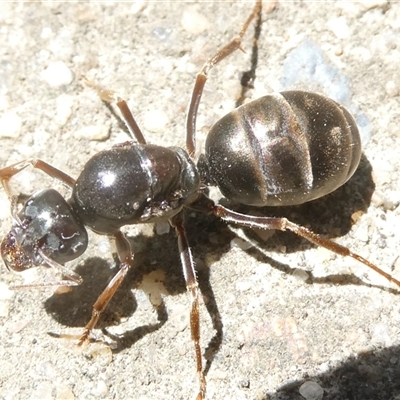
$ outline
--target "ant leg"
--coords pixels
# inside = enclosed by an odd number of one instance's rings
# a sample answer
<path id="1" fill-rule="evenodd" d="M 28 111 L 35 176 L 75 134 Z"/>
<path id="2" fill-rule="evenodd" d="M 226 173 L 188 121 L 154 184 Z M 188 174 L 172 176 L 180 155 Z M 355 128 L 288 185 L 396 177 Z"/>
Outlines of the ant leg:
<path id="1" fill-rule="evenodd" d="M 133 263 L 133 255 L 129 243 L 124 234 L 120 231 L 119 231 L 113 235 L 116 243 L 118 255 L 121 262 L 119 270 L 100 295 L 93 306 L 91 318 L 85 327 L 85 331 L 80 338 L 78 344 L 81 345 L 88 340 L 90 334 L 96 325 L 101 314 L 122 283 Z"/>
<path id="2" fill-rule="evenodd" d="M 246 31 L 251 22 L 255 17 L 255 16 L 260 14 L 262 9 L 262 0 L 257 0 L 257 1 L 251 13 L 242 27 L 237 36 L 236 36 L 226 45 L 220 49 L 211 57 L 207 61 L 197 75 L 194 88 L 193 89 L 191 97 L 186 122 L 186 145 L 188 153 L 192 157 L 194 156 L 196 145 L 195 141 L 196 125 L 196 120 L 199 106 L 204 87 L 208 77 L 208 74 L 213 67 L 241 47 L 241 42 Z"/>
<path id="3" fill-rule="evenodd" d="M 9 182 L 12 177 L 17 174 L 24 169 L 29 166 L 38 169 L 42 171 L 51 177 L 57 179 L 61 181 L 69 187 L 73 187 L 75 183 L 75 180 L 67 174 L 62 171 L 39 159 L 28 159 L 23 161 L 4 168 L 0 169 L 0 179 L 8 197 L 12 200 L 14 196 L 12 195 L 11 190 L 9 186 Z"/>
<path id="4" fill-rule="evenodd" d="M 86 85 L 96 90 L 99 96 L 104 102 L 109 103 L 115 102 L 121 113 L 124 122 L 132 138 L 132 139 L 136 139 L 139 144 L 146 144 L 146 141 L 136 121 L 133 116 L 131 111 L 128 106 L 126 101 L 117 95 L 114 91 L 101 88 L 92 82 L 87 80 L 85 80 Z"/>
<path id="5" fill-rule="evenodd" d="M 196 358 L 197 372 L 199 383 L 199 392 L 195 400 L 200 400 L 205 399 L 206 387 L 206 382 L 203 371 L 202 362 L 202 357 L 200 345 L 200 332 L 199 309 L 199 299 L 200 293 L 196 276 L 196 273 L 193 259 L 181 216 L 176 216 L 171 220 L 171 224 L 175 229 L 178 239 L 178 243 L 181 261 L 186 284 L 187 291 L 190 293 L 191 299 L 190 324 L 191 334 L 191 338 L 194 343 Z"/>
<path id="6" fill-rule="evenodd" d="M 347 256 L 357 260 L 375 271 L 386 278 L 389 281 L 394 283 L 400 287 L 400 281 L 396 279 L 366 259 L 355 253 L 346 247 L 318 235 L 306 228 L 293 223 L 285 218 L 261 217 L 257 217 L 238 213 L 228 209 L 220 205 L 214 205 L 211 210 L 215 215 L 228 222 L 232 222 L 244 226 L 252 228 L 273 229 L 284 231 L 288 230 L 306 239 L 312 243 L 325 248 L 333 252 L 342 256 Z"/>

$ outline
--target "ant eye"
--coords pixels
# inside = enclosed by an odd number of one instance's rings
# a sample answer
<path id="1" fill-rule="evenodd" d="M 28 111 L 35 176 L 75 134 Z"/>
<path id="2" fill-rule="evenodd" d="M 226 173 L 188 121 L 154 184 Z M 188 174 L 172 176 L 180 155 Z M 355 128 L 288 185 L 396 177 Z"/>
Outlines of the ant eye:
<path id="1" fill-rule="evenodd" d="M 32 265 L 32 260 L 30 260 L 17 242 L 16 236 L 13 231 L 10 231 L 6 237 L 2 240 L 0 248 L 2 258 L 7 268 L 14 271 L 19 272 L 29 269 Z"/>

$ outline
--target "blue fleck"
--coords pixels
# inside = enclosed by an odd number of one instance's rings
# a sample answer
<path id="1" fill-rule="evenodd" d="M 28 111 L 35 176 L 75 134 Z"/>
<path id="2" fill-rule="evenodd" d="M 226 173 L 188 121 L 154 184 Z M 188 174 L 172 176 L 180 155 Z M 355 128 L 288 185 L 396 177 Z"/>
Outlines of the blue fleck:
<path id="1" fill-rule="evenodd" d="M 347 77 L 342 74 L 338 68 L 328 62 L 319 46 L 306 39 L 295 49 L 288 54 L 283 66 L 283 76 L 281 80 L 281 90 L 289 90 L 298 87 L 312 91 L 320 92 L 345 106 L 354 116 L 358 125 L 363 146 L 365 146 L 370 139 L 372 127 L 370 121 L 366 115 L 362 113 L 356 104 L 352 102 L 348 81 Z"/>
<path id="2" fill-rule="evenodd" d="M 173 29 L 167 28 L 159 27 L 155 27 L 152 32 L 155 37 L 160 40 L 163 41 L 167 40 L 171 34 L 172 30 Z"/>

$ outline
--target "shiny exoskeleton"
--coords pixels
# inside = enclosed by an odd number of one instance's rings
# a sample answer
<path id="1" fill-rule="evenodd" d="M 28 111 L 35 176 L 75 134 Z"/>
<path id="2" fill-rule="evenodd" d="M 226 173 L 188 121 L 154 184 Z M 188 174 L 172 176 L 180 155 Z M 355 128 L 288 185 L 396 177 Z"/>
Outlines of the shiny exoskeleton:
<path id="1" fill-rule="evenodd" d="M 80 215 L 85 225 L 100 234 L 115 234 L 123 225 L 156 222 L 162 219 L 169 219 L 179 212 L 185 204 L 191 203 L 199 190 L 200 179 L 195 165 L 186 152 L 180 148 L 168 148 L 147 144 L 140 144 L 128 142 L 112 149 L 98 153 L 88 161 L 73 187 L 71 202 L 75 212 Z"/>
<path id="2" fill-rule="evenodd" d="M 16 271 L 22 271 L 33 265 L 43 265 L 43 257 L 47 257 L 54 262 L 61 264 L 74 260 L 86 251 L 88 243 L 88 238 L 86 230 L 80 219 L 61 195 L 55 189 L 45 189 L 34 194 L 27 200 L 23 208 L 16 217 L 12 229 L 2 242 L 1 251 L 4 261 L 8 267 Z"/>
<path id="3" fill-rule="evenodd" d="M 125 101 L 110 91 L 101 89 L 89 82 L 106 102 L 115 101 L 134 140 L 117 145 L 109 150 L 98 153 L 87 162 L 77 180 L 41 160 L 31 159 L 0 169 L 0 178 L 11 203 L 13 222 L 12 228 L 1 244 L 2 257 L 8 268 L 18 271 L 40 265 L 58 269 L 64 278 L 56 284 L 75 285 L 81 282 L 80 276 L 63 265 L 67 262 L 74 260 L 85 252 L 88 242 L 86 227 L 115 240 L 121 264 L 118 271 L 94 304 L 92 314 L 79 343 L 86 341 L 104 309 L 122 282 L 133 263 L 133 255 L 128 241 L 120 228 L 126 225 L 167 220 L 175 228 L 187 290 L 191 296 L 190 319 L 191 337 L 194 343 L 199 384 L 197 400 L 205 399 L 206 385 L 202 364 L 199 316 L 199 292 L 195 268 L 184 226 L 184 210 L 188 208 L 215 215 L 226 221 L 253 228 L 289 230 L 314 243 L 343 256 L 349 256 L 365 264 L 399 286 L 400 282 L 370 262 L 346 248 L 284 218 L 262 217 L 240 214 L 212 201 L 206 194 L 207 185 L 217 185 L 226 198 L 243 204 L 257 206 L 293 205 L 312 200 L 329 193 L 345 183 L 357 168 L 360 159 L 361 145 L 356 123 L 347 110 L 337 103 L 321 95 L 299 91 L 290 91 L 263 97 L 239 107 L 218 121 L 209 132 L 204 153 L 196 164 L 194 157 L 197 112 L 209 71 L 219 62 L 240 48 L 241 41 L 251 21 L 262 12 L 259 0 L 236 37 L 214 54 L 205 64 L 197 76 L 189 106 L 186 129 L 186 150 L 147 144 Z M 18 204 L 18 196 L 12 195 L 9 180 L 27 166 L 32 166 L 63 182 L 73 190 L 68 201 L 53 189 L 46 189 L 31 196 L 21 208 Z"/>
<path id="4" fill-rule="evenodd" d="M 205 148 L 205 161 L 210 179 L 221 191 L 226 198 L 239 203 L 256 206 L 276 206 L 301 204 L 328 194 L 344 184 L 353 174 L 359 163 L 361 155 L 361 144 L 357 126 L 353 118 L 346 109 L 334 101 L 318 94 L 299 91 L 288 91 L 263 97 L 239 107 L 222 118 L 212 127 L 207 137 Z"/>

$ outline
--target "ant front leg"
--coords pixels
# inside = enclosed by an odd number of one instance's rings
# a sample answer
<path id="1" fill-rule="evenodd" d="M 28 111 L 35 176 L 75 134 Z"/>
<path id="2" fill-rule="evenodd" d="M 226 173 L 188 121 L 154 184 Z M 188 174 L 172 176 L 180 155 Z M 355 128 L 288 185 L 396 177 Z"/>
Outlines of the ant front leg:
<path id="1" fill-rule="evenodd" d="M 178 239 L 178 243 L 182 267 L 187 290 L 190 294 L 191 298 L 190 323 L 191 335 L 195 348 L 197 372 L 199 383 L 199 392 L 195 400 L 201 400 L 205 399 L 206 387 L 206 382 L 203 371 L 202 362 L 202 357 L 200 343 L 199 299 L 200 295 L 200 292 L 196 276 L 196 272 L 192 255 L 181 215 L 177 215 L 171 221 L 171 225 L 174 226 Z"/>
<path id="2" fill-rule="evenodd" d="M 17 208 L 18 199 L 17 196 L 13 195 L 9 184 L 10 179 L 24 169 L 30 166 L 34 168 L 42 171 L 51 177 L 59 180 L 68 186 L 72 188 L 75 184 L 75 180 L 67 174 L 62 171 L 43 161 L 39 159 L 28 159 L 6 167 L 0 169 L 0 180 L 8 197 L 10 201 L 11 208 L 11 212 L 12 216 L 15 221 L 20 222 L 19 220 Z"/>
<path id="3" fill-rule="evenodd" d="M 86 85 L 96 90 L 101 100 L 109 104 L 115 102 L 122 115 L 122 119 L 124 122 L 132 138 L 132 139 L 136 139 L 139 144 L 146 144 L 146 141 L 142 133 L 140 128 L 137 123 L 126 101 L 117 95 L 114 91 L 102 88 L 90 81 L 86 80 Z M 119 117 L 116 115 L 117 119 Z"/>
<path id="4" fill-rule="evenodd" d="M 228 209 L 220 205 L 214 205 L 210 199 L 207 206 L 211 209 L 213 214 L 226 221 L 250 228 L 273 229 L 283 231 L 291 231 L 299 236 L 304 238 L 315 245 L 323 247 L 335 253 L 345 257 L 347 256 L 357 260 L 386 278 L 386 279 L 400 287 L 400 281 L 396 279 L 363 257 L 353 252 L 348 248 L 323 237 L 302 226 L 296 224 L 284 218 L 263 217 L 259 217 L 238 213 Z"/>
<path id="5" fill-rule="evenodd" d="M 124 234 L 120 231 L 119 231 L 113 235 L 116 243 L 118 256 L 121 262 L 119 270 L 100 295 L 93 305 L 92 315 L 91 318 L 85 327 L 85 330 L 83 334 L 80 338 L 78 344 L 81 345 L 88 340 L 91 332 L 95 327 L 101 314 L 104 310 L 122 283 L 133 263 L 134 258 L 129 243 Z"/>
<path id="6" fill-rule="evenodd" d="M 208 77 L 208 74 L 213 67 L 217 64 L 240 48 L 243 37 L 247 30 L 251 22 L 256 16 L 261 14 L 262 8 L 262 0 L 257 0 L 257 1 L 251 13 L 242 27 L 237 36 L 236 36 L 226 45 L 220 49 L 211 57 L 207 61 L 201 70 L 197 75 L 194 88 L 193 89 L 188 111 L 186 123 L 186 144 L 187 150 L 190 156 L 193 157 L 196 149 L 195 135 L 196 131 L 196 121 L 198 110 L 204 87 Z"/>
<path id="7" fill-rule="evenodd" d="M 23 161 L 4 168 L 0 169 L 0 179 L 8 197 L 9 197 L 12 202 L 13 197 L 11 190 L 9 186 L 9 182 L 12 177 L 20 172 L 29 166 L 42 171 L 51 177 L 57 179 L 61 181 L 69 187 L 73 187 L 75 183 L 75 180 L 67 174 L 62 171 L 43 161 L 39 159 L 28 159 Z"/>

